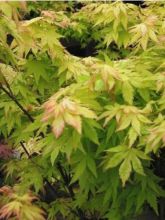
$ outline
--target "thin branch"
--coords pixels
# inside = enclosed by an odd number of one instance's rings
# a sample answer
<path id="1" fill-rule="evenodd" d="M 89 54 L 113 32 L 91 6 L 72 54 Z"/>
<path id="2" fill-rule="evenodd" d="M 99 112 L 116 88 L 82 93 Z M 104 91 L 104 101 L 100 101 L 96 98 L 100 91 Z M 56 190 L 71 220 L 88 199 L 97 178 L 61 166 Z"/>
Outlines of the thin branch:
<path id="1" fill-rule="evenodd" d="M 23 142 L 21 141 L 20 143 L 24 151 L 31 162 L 35 165 L 41 169 L 42 169 L 41 167 L 32 160 L 31 156 L 27 150 Z M 58 197 L 58 195 L 56 191 L 49 181 L 48 180 L 48 179 L 44 177 L 44 181 L 46 182 L 48 186 L 51 190 L 56 198 Z M 80 220 L 84 220 L 84 218 L 82 218 L 82 213 L 83 213 L 80 209 L 76 209 L 76 211 L 73 210 L 69 207 L 68 207 L 72 213 L 81 218 L 80 219 Z M 73 192 L 69 190 L 70 196 L 72 199 L 73 200 L 74 200 L 74 196 Z M 63 178 L 66 179 L 66 177 L 64 175 L 63 169 L 60 164 L 60 169 L 62 172 Z"/>
<path id="2" fill-rule="evenodd" d="M 6 89 L 1 85 L 0 84 L 0 88 L 13 100 L 22 111 L 28 118 L 31 122 L 34 122 L 34 119 L 32 117 L 24 108 L 19 102 L 13 94 L 13 93 L 7 81 L 6 80 L 6 84 L 9 90 L 8 92 L 7 89 Z M 36 166 L 38 166 L 38 164 L 34 163 L 35 162 L 31 160 L 31 156 L 24 145 L 22 141 L 20 141 L 20 144 L 27 156 Z M 44 178 L 45 181 L 54 194 L 56 197 L 57 195 L 57 194 L 55 190 L 47 179 L 48 178 Z"/>
<path id="3" fill-rule="evenodd" d="M 70 185 L 70 181 L 68 176 L 67 175 L 65 171 L 61 165 L 61 164 L 59 161 L 57 164 L 57 167 L 63 179 L 65 185 L 69 193 L 71 198 L 72 198 L 73 202 L 75 200 L 75 196 L 72 186 Z M 84 214 L 82 210 L 80 208 L 76 208 L 78 215 L 80 219 L 80 220 L 84 220 L 85 218 L 84 219 Z"/>
<path id="4" fill-rule="evenodd" d="M 24 114 L 28 117 L 31 122 L 34 122 L 34 119 L 33 118 L 26 109 L 23 109 L 25 108 L 21 105 L 13 94 L 14 93 L 11 93 L 0 84 L 0 88 L 14 101 Z"/>
<path id="5" fill-rule="evenodd" d="M 11 89 L 9 84 L 7 82 L 6 86 L 7 85 L 8 90 L 3 87 L 1 83 L 0 86 L 0 88 L 13 100 L 22 111 L 28 118 L 31 122 L 34 122 L 34 120 L 33 118 L 19 102 L 14 95 Z M 75 197 L 72 186 L 71 187 L 69 178 L 70 179 L 63 167 L 61 166 L 60 162 L 58 162 L 57 167 L 63 179 L 65 185 L 68 190 L 69 193 L 72 200 L 75 200 Z M 30 160 L 34 163 L 36 163 L 35 162 L 31 160 L 31 155 L 29 153 L 24 145 L 22 141 L 20 143 L 24 151 Z M 77 214 L 79 216 L 80 220 L 84 220 L 84 214 L 82 210 L 78 208 L 76 208 Z M 45 181 L 51 189 L 56 196 L 57 194 L 55 190 L 48 180 L 45 177 L 44 179 Z M 44 134 L 42 132 L 41 134 L 42 138 L 44 138 Z"/>
<path id="6" fill-rule="evenodd" d="M 59 171 L 64 181 L 65 185 L 67 188 L 69 192 L 70 196 L 73 200 L 75 199 L 73 190 L 69 182 L 68 183 L 68 179 L 65 173 L 64 172 L 63 168 L 59 162 L 58 161 L 57 166 Z"/>
<path id="7" fill-rule="evenodd" d="M 36 166 L 41 169 L 43 168 L 41 167 L 32 160 L 31 156 L 25 146 L 23 142 L 22 141 L 20 142 L 21 146 L 26 154 L 29 160 Z M 56 191 L 48 180 L 48 179 L 44 177 L 44 180 L 52 191 L 55 197 L 57 197 L 57 192 Z"/>
<path id="8" fill-rule="evenodd" d="M 20 141 L 21 146 L 29 159 L 31 158 L 31 156 L 24 145 L 22 141 Z"/>

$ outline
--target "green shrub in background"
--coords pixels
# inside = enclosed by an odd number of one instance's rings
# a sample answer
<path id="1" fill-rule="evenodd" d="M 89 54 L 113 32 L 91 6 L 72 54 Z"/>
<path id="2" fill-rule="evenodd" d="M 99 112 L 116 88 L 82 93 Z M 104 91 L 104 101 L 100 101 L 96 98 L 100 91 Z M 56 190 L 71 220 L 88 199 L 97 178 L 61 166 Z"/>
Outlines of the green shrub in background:
<path id="1" fill-rule="evenodd" d="M 93 2 L 82 2 L 80 9 L 76 9 L 74 2 L 2 2 L 0 6 L 0 127 L 1 138 L 0 151 L 2 173 L 0 207 L 0 219 L 35 220 L 51 220 L 63 218 L 68 220 L 85 219 L 91 219 L 128 220 L 140 214 L 148 204 L 158 215 L 158 198 L 165 195 L 160 185 L 161 179 L 154 174 L 153 159 L 159 160 L 159 155 L 165 144 L 165 44 L 165 35 L 164 2 L 146 2 L 143 8 L 130 4 L 125 4 L 119 1 L 105 3 Z M 94 56 L 82 57 L 76 56 L 70 53 L 61 42 L 78 41 L 82 48 L 87 46 L 91 42 L 95 42 L 95 52 Z"/>

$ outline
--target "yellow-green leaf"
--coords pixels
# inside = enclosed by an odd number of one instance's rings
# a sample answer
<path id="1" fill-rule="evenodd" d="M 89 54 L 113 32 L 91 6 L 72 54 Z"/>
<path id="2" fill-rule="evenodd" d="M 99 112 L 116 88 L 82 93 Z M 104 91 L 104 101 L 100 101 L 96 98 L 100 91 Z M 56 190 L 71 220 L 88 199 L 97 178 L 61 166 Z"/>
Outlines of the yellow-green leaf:
<path id="1" fill-rule="evenodd" d="M 119 169 L 119 175 L 122 181 L 123 186 L 125 186 L 126 181 L 129 179 L 132 169 L 131 162 L 129 158 L 128 159 L 127 157 L 121 165 Z"/>

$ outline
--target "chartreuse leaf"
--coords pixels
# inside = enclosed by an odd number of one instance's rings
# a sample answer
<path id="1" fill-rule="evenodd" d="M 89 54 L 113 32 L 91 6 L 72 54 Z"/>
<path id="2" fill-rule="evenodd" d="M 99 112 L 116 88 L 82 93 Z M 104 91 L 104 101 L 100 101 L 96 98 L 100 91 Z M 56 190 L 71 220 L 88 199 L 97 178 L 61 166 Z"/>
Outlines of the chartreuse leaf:
<path id="1" fill-rule="evenodd" d="M 132 105 L 133 101 L 133 94 L 134 96 L 133 92 L 134 93 L 133 89 L 131 85 L 128 81 L 124 81 L 122 87 L 122 92 L 124 100 L 129 104 Z"/>
<path id="2" fill-rule="evenodd" d="M 159 120 L 158 123 L 154 124 L 156 125 L 154 126 L 149 129 L 150 133 L 148 136 L 147 141 L 146 150 L 145 148 L 146 153 L 153 151 L 153 152 L 157 152 L 158 149 L 162 146 L 164 146 L 165 142 L 165 137 L 164 132 L 165 126 L 165 122 L 163 118 L 160 118 L 160 122 Z"/>
<path id="3" fill-rule="evenodd" d="M 33 74 L 36 82 L 38 84 L 41 77 L 47 81 L 48 81 L 48 72 L 47 72 L 49 68 L 48 67 L 48 63 L 47 63 L 43 60 L 39 60 L 29 59 L 28 61 L 27 59 L 26 67 L 28 74 Z"/>
<path id="4" fill-rule="evenodd" d="M 109 126 L 107 132 L 106 142 L 108 142 L 112 136 L 115 131 L 116 127 L 116 123 L 115 120 L 112 120 L 109 124 Z"/>
<path id="5" fill-rule="evenodd" d="M 84 153 L 80 155 L 76 154 L 74 159 L 72 163 L 73 163 L 73 169 L 74 175 L 73 173 L 72 183 L 78 180 L 81 181 L 81 185 L 86 180 L 83 181 L 82 176 L 89 175 L 91 175 L 92 178 L 97 177 L 97 171 L 95 158 L 93 154 L 92 153 L 88 153 L 84 152 Z"/>
<path id="6" fill-rule="evenodd" d="M 140 134 L 140 121 L 136 118 L 138 117 L 133 117 L 132 122 L 132 126 L 137 133 L 138 134 Z"/>
<path id="7" fill-rule="evenodd" d="M 126 116 L 128 117 L 123 117 L 118 128 L 117 127 L 117 131 L 120 131 L 125 129 L 130 125 L 132 120 L 132 116 Z"/>
<path id="8" fill-rule="evenodd" d="M 136 172 L 142 175 L 145 175 L 144 172 L 142 164 L 139 158 L 133 154 L 131 154 L 132 159 L 131 157 L 132 165 L 132 166 L 135 171 Z"/>
<path id="9" fill-rule="evenodd" d="M 119 146 L 117 147 L 111 148 L 107 151 L 108 153 L 105 163 L 105 169 L 109 169 L 117 166 L 120 165 L 119 170 L 119 174 L 122 181 L 123 185 L 124 186 L 126 182 L 129 178 L 132 171 L 133 170 L 137 173 L 142 174 L 140 175 L 145 175 L 144 172 L 142 164 L 140 159 L 150 160 L 149 159 L 149 157 L 147 156 L 141 151 L 137 149 L 129 148 L 125 146 Z"/>
<path id="10" fill-rule="evenodd" d="M 73 183 L 74 182 L 79 179 L 80 176 L 82 175 L 86 168 L 87 164 L 86 163 L 86 159 L 84 158 L 80 161 L 79 162 L 76 167 L 75 169 L 75 173 L 74 174 L 71 182 Z"/>
<path id="11" fill-rule="evenodd" d="M 99 143 L 97 132 L 95 128 L 93 127 L 92 122 L 91 124 L 89 120 L 84 120 L 83 123 L 83 127 L 84 135 L 88 138 L 93 142 L 98 145 Z"/>
<path id="12" fill-rule="evenodd" d="M 107 163 L 106 165 L 106 169 L 112 168 L 118 166 L 124 159 L 127 155 L 127 152 L 119 152 L 121 153 L 116 153 Z"/>
<path id="13" fill-rule="evenodd" d="M 108 106 L 107 107 L 108 110 L 104 112 L 100 115 L 99 119 L 105 118 L 104 126 L 108 126 L 106 125 L 111 121 L 115 119 L 116 121 L 117 128 L 116 131 L 121 131 L 129 128 L 128 138 L 130 143 L 129 144 L 130 146 L 134 143 L 137 138 L 137 137 L 141 135 L 142 127 L 147 124 L 149 124 L 151 123 L 145 115 L 150 113 L 145 109 L 147 108 L 142 109 L 142 110 L 134 106 L 125 105 L 121 105 L 115 104 L 116 105 Z"/>
<path id="14" fill-rule="evenodd" d="M 54 4 L 46 1 L 42 3 L 24 1 L 16 2 L 4 1 L 0 6 L 0 164 L 6 178 L 0 178 L 0 185 L 4 185 L 0 190 L 0 219 L 44 220 L 42 209 L 46 210 L 45 218 L 52 220 L 60 218 L 69 220 L 88 219 L 126 220 L 135 218 L 148 203 L 158 215 L 158 198 L 165 195 L 160 186 L 160 179 L 152 174 L 152 169 L 157 159 L 161 163 L 163 148 L 165 144 L 165 76 L 164 47 L 165 40 L 164 3 L 146 1 L 144 8 L 120 1 L 99 2 L 95 1 L 81 4 L 81 8 L 77 9 L 77 4 L 71 1 L 66 1 Z M 151 153 L 161 157 L 153 157 L 155 161 L 151 167 L 150 157 Z M 32 197 L 33 193 L 41 195 L 39 201 Z M 8 187 L 4 184 L 17 185 L 18 190 L 14 187 Z"/>
<path id="15" fill-rule="evenodd" d="M 128 133 L 129 145 L 131 147 L 133 145 L 136 140 L 138 136 L 137 132 L 133 129 L 135 128 L 130 128 Z"/>
<path id="16" fill-rule="evenodd" d="M 53 151 L 51 153 L 51 158 L 50 158 L 52 166 L 54 165 L 54 161 L 55 161 L 58 155 L 60 150 L 60 146 L 56 145 L 58 146 L 55 146 Z"/>
<path id="17" fill-rule="evenodd" d="M 16 189 L 16 187 L 13 189 L 10 188 L 6 186 L 3 186 L 5 187 L 1 189 L 1 193 L 5 193 L 6 192 L 10 194 L 8 197 L 7 201 L 8 201 L 6 205 L 2 205 L 0 212 L 0 218 L 8 218 L 12 216 L 26 220 L 33 220 L 36 218 L 39 220 L 44 220 L 44 211 L 36 206 L 33 202 L 33 201 L 37 198 L 29 193 L 20 194 L 20 188 Z"/>
<path id="18" fill-rule="evenodd" d="M 95 160 L 92 158 L 88 156 L 87 159 L 87 166 L 94 176 L 97 177 L 96 167 Z"/>
<path id="19" fill-rule="evenodd" d="M 119 169 L 119 175 L 122 181 L 124 187 L 126 182 L 129 178 L 132 170 L 131 160 L 130 162 L 129 156 L 128 159 L 127 157 L 121 165 Z"/>

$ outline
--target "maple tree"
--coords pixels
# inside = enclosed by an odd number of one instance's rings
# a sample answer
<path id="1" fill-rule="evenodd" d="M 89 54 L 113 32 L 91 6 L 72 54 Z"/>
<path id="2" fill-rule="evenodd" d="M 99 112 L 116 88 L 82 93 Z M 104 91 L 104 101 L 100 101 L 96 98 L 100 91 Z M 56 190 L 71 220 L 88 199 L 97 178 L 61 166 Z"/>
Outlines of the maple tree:
<path id="1" fill-rule="evenodd" d="M 159 215 L 159 200 L 165 193 L 161 184 L 164 180 L 156 174 L 152 161 L 159 161 L 165 145 L 165 65 L 164 61 L 165 49 L 165 21 L 164 17 L 165 3 L 156 1 L 148 2 L 142 7 L 120 1 L 104 2 L 92 2 L 82 1 L 79 10 L 74 2 L 5 2 L 0 3 L 0 135 L 1 139 L 0 146 L 1 181 L 0 196 L 0 219 L 34 220 L 75 219 L 98 219 L 119 220 L 132 219 L 141 214 L 146 207 L 150 207 Z M 91 42 L 95 42 L 95 53 L 90 56 L 78 56 L 70 52 L 65 43 L 74 40 L 82 47 L 77 49 L 81 50 L 87 47 Z"/>

